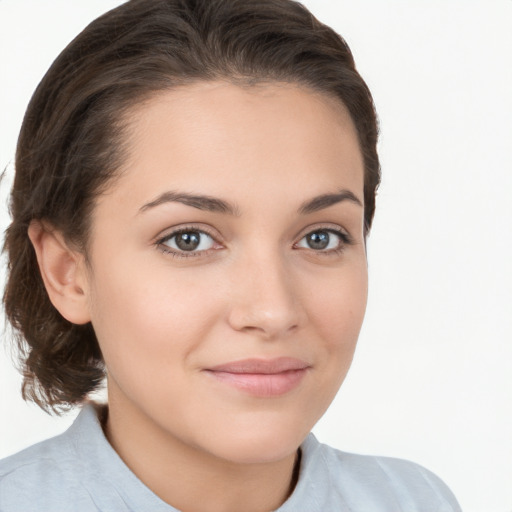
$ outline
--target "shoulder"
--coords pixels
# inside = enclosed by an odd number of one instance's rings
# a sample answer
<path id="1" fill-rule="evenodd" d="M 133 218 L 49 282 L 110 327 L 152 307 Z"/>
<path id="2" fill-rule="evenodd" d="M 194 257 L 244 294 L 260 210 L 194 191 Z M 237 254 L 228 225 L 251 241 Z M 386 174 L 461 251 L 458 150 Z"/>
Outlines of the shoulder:
<path id="1" fill-rule="evenodd" d="M 94 405 L 86 405 L 69 428 L 62 434 L 32 446 L 0 461 L 0 512 L 17 512 L 21 511 L 42 512 L 69 512 L 71 503 L 74 512 L 98 510 L 115 510 L 120 512 L 127 510 L 123 499 L 113 489 L 107 478 L 111 471 L 112 450 L 104 438 Z"/>
<path id="2" fill-rule="evenodd" d="M 5 512 L 20 510 L 42 511 L 57 510 L 60 502 L 61 506 L 69 496 L 73 495 L 74 499 L 81 494 L 76 492 L 77 482 L 79 482 L 80 462 L 73 454 L 73 448 L 66 436 L 62 435 L 39 443 L 0 461 L 0 511 Z"/>
<path id="3" fill-rule="evenodd" d="M 39 478 L 48 477 L 61 466 L 62 462 L 70 448 L 66 438 L 62 435 L 47 440 L 34 445 L 4 459 L 0 460 L 0 482 L 3 486 L 8 481 L 19 475 L 29 475 L 32 473 Z M 47 470 L 52 467 L 52 471 Z"/>
<path id="4" fill-rule="evenodd" d="M 419 464 L 406 460 L 388 457 L 361 455 L 343 452 L 326 447 L 324 454 L 333 473 L 334 479 L 337 472 L 347 472 L 360 477 L 360 488 L 366 492 L 373 491 L 387 496 L 403 505 L 407 505 L 407 510 L 444 511 L 459 511 L 460 508 L 453 494 L 444 482 L 436 475 Z"/>
<path id="5" fill-rule="evenodd" d="M 370 510 L 375 511 L 406 510 L 410 512 L 460 512 L 460 507 L 451 491 L 441 479 L 427 469 L 410 461 L 394 458 L 354 454 L 340 451 L 318 442 L 314 436 L 310 435 L 302 447 L 304 460 L 301 469 L 301 477 L 305 480 L 304 484 L 312 483 L 311 489 L 317 494 L 318 509 L 331 510 Z"/>
<path id="6" fill-rule="evenodd" d="M 72 425 L 61 435 L 42 442 L 0 461 L 0 512 L 18 512 L 22 511 L 39 512 L 87 512 L 103 510 L 107 511 L 126 512 L 137 510 L 151 510 L 155 512 L 166 512 L 174 510 L 157 497 L 135 476 L 114 451 L 103 434 L 100 417 L 104 411 L 103 407 L 87 403 L 82 409 Z"/>

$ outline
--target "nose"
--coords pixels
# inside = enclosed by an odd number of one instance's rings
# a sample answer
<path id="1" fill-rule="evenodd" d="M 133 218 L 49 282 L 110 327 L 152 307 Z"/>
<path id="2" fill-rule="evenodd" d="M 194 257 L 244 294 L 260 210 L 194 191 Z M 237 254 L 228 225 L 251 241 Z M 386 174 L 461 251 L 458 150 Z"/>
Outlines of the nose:
<path id="1" fill-rule="evenodd" d="M 298 328 L 303 321 L 304 317 L 296 282 L 290 272 L 286 267 L 286 263 L 274 256 L 265 258 L 252 258 L 250 262 L 238 265 L 238 269 L 232 276 L 232 285 L 234 292 L 232 297 L 228 319 L 230 325 L 234 330 L 250 333 L 264 339 L 270 340 L 285 337 Z"/>

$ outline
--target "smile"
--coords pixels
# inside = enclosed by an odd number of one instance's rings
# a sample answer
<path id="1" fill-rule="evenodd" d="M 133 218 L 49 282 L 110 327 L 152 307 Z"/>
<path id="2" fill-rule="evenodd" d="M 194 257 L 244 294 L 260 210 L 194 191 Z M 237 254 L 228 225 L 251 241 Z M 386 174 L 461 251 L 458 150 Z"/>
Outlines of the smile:
<path id="1" fill-rule="evenodd" d="M 298 387 L 310 367 L 309 363 L 293 358 L 279 358 L 271 360 L 250 359 L 223 364 L 203 370 L 218 381 L 238 389 L 246 393 L 262 398 L 280 396 Z"/>

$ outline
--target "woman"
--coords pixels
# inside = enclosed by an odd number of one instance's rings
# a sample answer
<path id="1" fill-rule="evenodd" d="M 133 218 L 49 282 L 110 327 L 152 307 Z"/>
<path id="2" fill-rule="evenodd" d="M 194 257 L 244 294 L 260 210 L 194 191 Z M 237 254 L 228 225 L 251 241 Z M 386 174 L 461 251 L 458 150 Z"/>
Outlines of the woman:
<path id="1" fill-rule="evenodd" d="M 298 4 L 287 0 L 241 1 L 133 0 L 97 19 L 68 46 L 48 71 L 29 105 L 18 143 L 15 180 L 11 203 L 13 220 L 6 237 L 10 273 L 3 302 L 25 359 L 24 395 L 46 409 L 85 405 L 68 432 L 0 462 L 0 510 L 105 510 L 220 511 L 459 510 L 455 498 L 437 477 L 408 461 L 344 454 L 317 442 L 309 432 L 331 403 L 349 368 L 366 306 L 367 278 L 365 243 L 373 218 L 379 176 L 376 118 L 371 97 L 343 40 Z M 108 408 L 86 402 L 107 375 Z"/>

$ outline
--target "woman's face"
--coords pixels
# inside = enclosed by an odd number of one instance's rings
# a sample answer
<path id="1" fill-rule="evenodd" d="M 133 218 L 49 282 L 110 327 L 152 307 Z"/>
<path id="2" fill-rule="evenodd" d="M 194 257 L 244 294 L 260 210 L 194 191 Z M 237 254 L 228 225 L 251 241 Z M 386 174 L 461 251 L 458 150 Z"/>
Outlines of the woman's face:
<path id="1" fill-rule="evenodd" d="M 365 309 L 367 290 L 367 274 L 363 228 L 363 164 L 354 126 L 344 107 L 334 100 L 293 85 L 269 84 L 243 88 L 223 82 L 201 83 L 162 93 L 135 110 L 130 118 L 127 159 L 121 177 L 98 199 L 93 219 L 88 280 L 89 312 L 108 370 L 110 407 L 126 412 L 132 422 L 141 421 L 178 443 L 226 460 L 242 462 L 273 461 L 293 453 L 332 401 L 349 368 Z"/>

